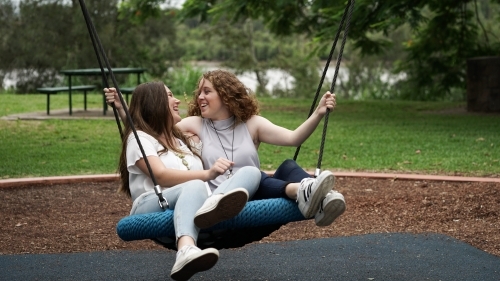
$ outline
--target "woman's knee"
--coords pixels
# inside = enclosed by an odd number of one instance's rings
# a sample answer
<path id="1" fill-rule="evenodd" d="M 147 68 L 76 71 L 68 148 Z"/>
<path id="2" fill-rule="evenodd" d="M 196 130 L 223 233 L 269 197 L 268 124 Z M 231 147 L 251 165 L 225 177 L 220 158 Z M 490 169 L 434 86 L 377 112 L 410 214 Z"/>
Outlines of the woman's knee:
<path id="1" fill-rule="evenodd" d="M 243 167 L 237 171 L 243 174 L 247 177 L 250 178 L 254 178 L 259 180 L 260 183 L 262 173 L 258 168 L 251 166 L 247 166 Z"/>
<path id="2" fill-rule="evenodd" d="M 261 181 L 262 174 L 260 170 L 259 169 L 255 167 L 250 166 L 245 168 L 248 168 L 244 170 L 245 174 L 249 180 L 255 184 L 255 189 L 257 189 Z"/>
<path id="3" fill-rule="evenodd" d="M 206 194 L 206 186 L 204 181 L 200 180 L 192 180 L 187 182 L 186 182 L 184 187 L 182 188 L 182 192 L 196 193 L 205 192 Z"/>
<path id="4" fill-rule="evenodd" d="M 289 159 L 287 159 L 280 165 L 279 169 L 281 169 L 290 170 L 295 168 L 299 166 L 298 165 L 295 160 Z"/>

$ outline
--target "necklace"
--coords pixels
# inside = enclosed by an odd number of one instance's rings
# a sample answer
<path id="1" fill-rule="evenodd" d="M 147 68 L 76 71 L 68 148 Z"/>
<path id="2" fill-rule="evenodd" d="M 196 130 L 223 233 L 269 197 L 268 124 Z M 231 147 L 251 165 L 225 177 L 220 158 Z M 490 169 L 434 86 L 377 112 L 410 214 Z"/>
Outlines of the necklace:
<path id="1" fill-rule="evenodd" d="M 186 159 L 185 160 L 185 155 L 174 152 L 175 155 L 180 159 L 181 159 L 182 164 L 188 169 L 186 170 L 190 170 L 190 168 L 188 163 Z"/>
<path id="2" fill-rule="evenodd" d="M 230 159 L 229 158 L 223 145 L 219 135 L 218 132 L 219 131 L 226 130 L 230 128 L 230 127 L 234 125 L 234 121 L 233 120 L 233 125 L 230 126 L 221 130 L 217 130 L 212 120 L 210 118 L 211 126 L 214 130 L 218 138 L 225 155 L 226 155 L 226 159 Z M 233 127 L 232 134 L 231 153 L 232 154 L 231 161 L 232 162 L 233 162 L 234 152 L 233 148 L 234 140 L 234 129 Z M 229 174 L 228 172 L 227 179 L 229 179 L 232 175 L 232 165 L 229 169 Z"/>

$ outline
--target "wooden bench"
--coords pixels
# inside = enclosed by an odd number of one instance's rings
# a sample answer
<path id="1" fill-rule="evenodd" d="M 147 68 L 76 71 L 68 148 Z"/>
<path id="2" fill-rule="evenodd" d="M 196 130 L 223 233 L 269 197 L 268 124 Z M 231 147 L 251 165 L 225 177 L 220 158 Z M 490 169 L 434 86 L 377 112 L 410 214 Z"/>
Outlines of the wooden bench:
<path id="1" fill-rule="evenodd" d="M 37 91 L 40 93 L 46 94 L 47 98 L 47 115 L 50 115 L 50 95 L 59 93 L 60 92 L 69 92 L 70 88 L 68 87 L 62 86 L 60 87 L 51 87 L 37 88 Z M 72 86 L 70 91 L 83 91 L 84 93 L 84 106 L 85 112 L 87 109 L 87 91 L 95 90 L 96 86 L 94 85 L 79 85 L 77 86 Z M 72 114 L 72 103 L 71 96 L 68 98 L 70 99 L 69 106 L 69 112 L 71 116 Z"/>

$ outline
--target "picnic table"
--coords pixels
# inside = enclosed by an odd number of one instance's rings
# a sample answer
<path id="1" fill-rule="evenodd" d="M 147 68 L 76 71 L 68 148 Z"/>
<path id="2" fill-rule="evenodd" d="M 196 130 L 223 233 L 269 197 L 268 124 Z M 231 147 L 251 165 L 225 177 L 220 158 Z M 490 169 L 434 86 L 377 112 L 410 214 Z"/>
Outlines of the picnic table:
<path id="1" fill-rule="evenodd" d="M 60 73 L 68 77 L 68 86 L 63 89 L 69 93 L 69 114 L 72 115 L 72 92 L 78 89 L 78 86 L 72 85 L 72 77 L 77 76 L 101 76 L 101 68 L 91 68 L 89 69 L 75 69 L 61 70 Z M 137 74 L 137 85 L 141 84 L 140 83 L 140 76 L 147 70 L 143 68 L 112 68 L 113 74 Z M 106 115 L 107 107 L 104 96 L 103 94 L 103 115 Z M 121 91 L 127 93 L 131 92 L 135 88 L 124 88 L 125 90 L 120 89 Z M 109 74 L 108 69 L 104 69 L 105 73 Z M 104 88 L 105 84 L 103 80 L 103 84 L 101 88 Z M 86 97 L 85 99 L 85 110 L 86 108 Z M 53 87 L 56 88 L 62 88 L 60 87 Z M 128 94 L 127 99 L 128 101 Z"/>

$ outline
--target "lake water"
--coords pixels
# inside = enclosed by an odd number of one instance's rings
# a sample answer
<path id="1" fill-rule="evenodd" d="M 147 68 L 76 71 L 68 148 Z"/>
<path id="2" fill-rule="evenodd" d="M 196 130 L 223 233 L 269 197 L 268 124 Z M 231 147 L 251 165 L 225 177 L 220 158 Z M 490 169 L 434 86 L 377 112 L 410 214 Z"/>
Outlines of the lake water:
<path id="1" fill-rule="evenodd" d="M 16 77 L 15 73 L 10 73 L 6 75 L 3 80 L 2 87 L 4 89 L 14 88 L 16 83 Z"/>

